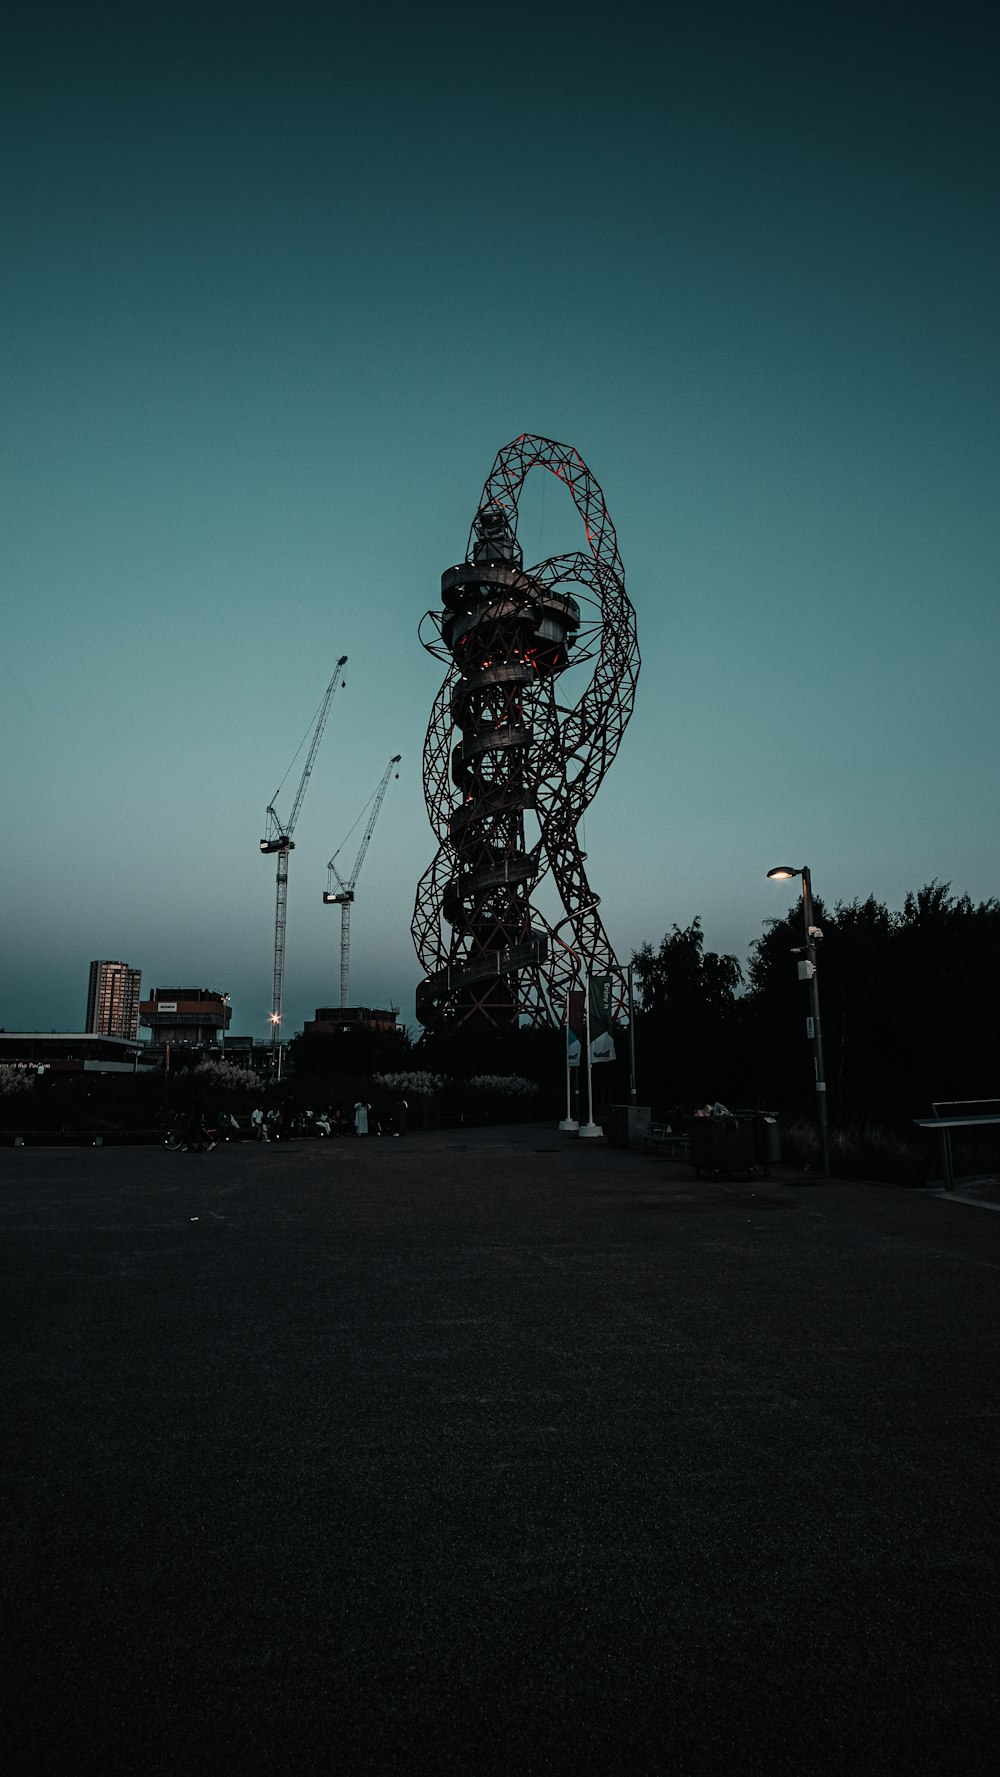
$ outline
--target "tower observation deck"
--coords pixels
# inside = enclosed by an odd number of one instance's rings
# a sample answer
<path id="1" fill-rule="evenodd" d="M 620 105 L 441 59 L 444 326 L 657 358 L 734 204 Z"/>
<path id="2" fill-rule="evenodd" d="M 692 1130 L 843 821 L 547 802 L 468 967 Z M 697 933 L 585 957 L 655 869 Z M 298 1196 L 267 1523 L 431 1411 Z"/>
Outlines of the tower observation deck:
<path id="1" fill-rule="evenodd" d="M 632 708 L 639 664 L 634 617 L 603 496 L 575 449 L 526 435 L 500 451 L 474 517 L 466 559 L 442 576 L 442 610 L 428 613 L 420 629 L 424 645 L 449 667 L 432 712 L 424 748 L 424 795 L 440 849 L 418 885 L 412 931 L 425 976 L 417 991 L 417 1016 L 426 1025 L 482 1020 L 497 1027 L 560 1021 L 566 989 L 586 972 L 622 977 L 587 880 L 576 828 L 615 753 Z M 529 468 L 544 467 L 567 485 L 584 522 L 588 551 L 552 558 L 526 571 L 517 534 L 517 499 Z M 572 710 L 556 700 L 557 682 L 568 666 L 594 662 L 589 684 Z M 551 872 L 564 915 L 553 924 L 533 904 L 534 891 Z"/>

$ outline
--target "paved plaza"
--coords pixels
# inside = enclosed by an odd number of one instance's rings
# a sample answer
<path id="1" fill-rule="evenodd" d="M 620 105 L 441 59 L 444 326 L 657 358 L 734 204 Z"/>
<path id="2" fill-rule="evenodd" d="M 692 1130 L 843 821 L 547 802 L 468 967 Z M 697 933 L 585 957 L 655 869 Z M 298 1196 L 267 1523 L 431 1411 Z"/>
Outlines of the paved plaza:
<path id="1" fill-rule="evenodd" d="M 997 1490 L 1000 1213 L 885 1186 L 695 1180 L 688 1166 L 521 1127 L 176 1154 L 139 1148 L 0 1150 L 5 1382 L 5 1764 L 13 1773 L 540 1773 L 993 1773 L 997 1759 Z"/>

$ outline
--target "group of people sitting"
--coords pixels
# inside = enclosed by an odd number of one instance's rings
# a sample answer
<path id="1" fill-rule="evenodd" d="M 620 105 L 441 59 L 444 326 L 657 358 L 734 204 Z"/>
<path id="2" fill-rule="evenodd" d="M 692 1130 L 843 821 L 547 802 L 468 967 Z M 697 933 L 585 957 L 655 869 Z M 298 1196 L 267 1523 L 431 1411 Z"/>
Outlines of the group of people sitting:
<path id="1" fill-rule="evenodd" d="M 311 1109 L 299 1109 L 286 1100 L 281 1106 L 271 1106 L 265 1111 L 258 1105 L 251 1114 L 251 1131 L 253 1138 L 263 1143 L 286 1141 L 296 1137 L 323 1137 L 353 1133 L 348 1115 L 341 1107 L 315 1112 Z"/>
<path id="2" fill-rule="evenodd" d="M 298 1107 L 289 1099 L 266 1110 L 258 1104 L 251 1113 L 249 1132 L 231 1110 L 221 1109 L 211 1118 L 197 1095 L 184 1121 L 185 1148 L 191 1151 L 209 1151 L 221 1142 L 236 1142 L 249 1137 L 261 1143 L 281 1142 L 303 1137 L 366 1136 L 370 1134 L 399 1136 L 407 1132 L 407 1102 L 400 1097 L 390 1106 L 374 1115 L 369 1102 L 358 1100 L 353 1107 L 337 1106 L 316 1111 Z"/>
<path id="3" fill-rule="evenodd" d="M 352 1107 L 336 1106 L 317 1111 L 299 1108 L 287 1101 L 280 1107 L 273 1106 L 266 1111 L 256 1106 L 251 1117 L 251 1132 L 255 1140 L 263 1142 L 288 1140 L 297 1137 L 326 1137 L 377 1134 L 403 1135 L 407 1126 L 407 1102 L 399 1098 L 385 1114 L 373 1116 L 371 1104 L 360 1100 Z M 224 1139 L 239 1139 L 239 1126 L 235 1118 L 230 1118 L 235 1130 L 233 1134 L 226 1133 Z"/>

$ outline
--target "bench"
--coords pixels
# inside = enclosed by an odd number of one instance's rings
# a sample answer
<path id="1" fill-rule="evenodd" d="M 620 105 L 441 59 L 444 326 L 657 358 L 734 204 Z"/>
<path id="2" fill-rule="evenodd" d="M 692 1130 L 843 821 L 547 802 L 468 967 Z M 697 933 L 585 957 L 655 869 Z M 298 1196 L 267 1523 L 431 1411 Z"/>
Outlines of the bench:
<path id="1" fill-rule="evenodd" d="M 932 1106 L 934 1114 L 931 1118 L 913 1120 L 917 1127 L 938 1132 L 939 1137 L 945 1189 L 953 1192 L 955 1179 L 952 1145 L 952 1132 L 957 1129 L 983 1128 L 1000 1126 L 1000 1099 L 976 1099 L 964 1101 L 935 1101 Z M 970 1108 L 977 1106 L 982 1108 L 976 1112 Z"/>
<path id="2" fill-rule="evenodd" d="M 673 1159 L 684 1159 L 689 1156 L 690 1144 L 688 1135 L 672 1131 L 672 1127 L 662 1123 L 652 1122 L 645 1139 L 647 1153 L 662 1154 Z"/>

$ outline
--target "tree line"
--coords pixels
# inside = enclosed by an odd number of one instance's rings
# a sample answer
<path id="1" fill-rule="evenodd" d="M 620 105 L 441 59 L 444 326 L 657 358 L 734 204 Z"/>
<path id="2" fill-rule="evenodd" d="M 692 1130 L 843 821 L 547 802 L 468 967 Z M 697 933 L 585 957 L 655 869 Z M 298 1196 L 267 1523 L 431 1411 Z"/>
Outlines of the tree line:
<path id="1" fill-rule="evenodd" d="M 835 1120 L 870 1119 L 912 1134 L 912 1118 L 931 1114 L 932 1100 L 1000 1096 L 1000 903 L 953 896 L 949 885 L 933 880 L 893 911 L 873 896 L 829 907 L 814 899 L 814 921 L 822 930 L 817 969 L 830 1117 Z M 655 949 L 647 941 L 632 957 L 639 1004 L 636 1019 L 639 1097 L 663 1112 L 719 1098 L 733 1108 L 749 1105 L 811 1115 L 815 1101 L 812 1047 L 807 1038 L 808 991 L 795 969 L 805 941 L 801 902 L 794 904 L 783 918 L 770 920 L 751 948 L 745 973 L 736 957 L 706 951 L 699 917 L 684 929 L 675 924 Z"/>
<path id="2" fill-rule="evenodd" d="M 824 931 L 817 952 L 829 1112 L 832 1122 L 872 1121 L 912 1137 L 914 1117 L 930 1114 L 934 1099 L 1000 1096 L 1000 902 L 953 895 L 948 884 L 932 881 L 893 910 L 874 896 L 829 906 L 814 899 L 814 922 Z M 796 969 L 805 941 L 801 901 L 796 901 L 782 918 L 769 919 L 746 960 L 706 950 L 700 918 L 670 928 L 656 947 L 647 941 L 635 952 L 637 1096 L 658 1115 L 687 1112 L 707 1100 L 721 1100 L 732 1108 L 756 1107 L 811 1119 L 816 1111 L 812 1049 L 806 1035 L 809 994 Z M 291 1044 L 290 1061 L 299 1076 L 357 1075 L 408 1067 L 426 1068 L 458 1079 L 485 1072 L 523 1075 L 557 1095 L 564 1090 L 565 1038 L 561 1030 L 495 1030 L 460 1027 L 410 1038 L 406 1033 L 357 1030 L 322 1037 L 300 1036 Z M 618 1062 L 594 1070 L 595 1103 L 625 1102 L 628 1095 L 628 1033 L 618 1032 Z"/>

